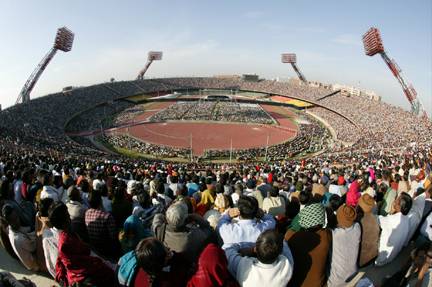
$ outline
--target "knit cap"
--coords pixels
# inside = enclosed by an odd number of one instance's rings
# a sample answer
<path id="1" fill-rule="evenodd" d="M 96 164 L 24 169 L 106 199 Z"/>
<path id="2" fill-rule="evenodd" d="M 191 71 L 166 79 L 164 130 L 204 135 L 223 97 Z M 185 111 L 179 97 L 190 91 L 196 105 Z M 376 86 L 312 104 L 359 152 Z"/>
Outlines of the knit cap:
<path id="1" fill-rule="evenodd" d="M 364 213 L 371 213 L 375 205 L 375 201 L 373 198 L 373 197 L 366 193 L 364 193 L 360 198 L 358 204 L 362 209 Z"/>
<path id="2" fill-rule="evenodd" d="M 340 206 L 337 211 L 336 213 L 337 221 L 339 226 L 344 228 L 348 228 L 352 226 L 357 216 L 356 209 L 355 211 L 354 207 L 350 206 L 343 204 L 345 205 Z"/>
<path id="3" fill-rule="evenodd" d="M 304 207 L 300 212 L 299 215 L 300 218 L 299 223 L 302 228 L 307 229 L 308 229 L 315 226 L 320 225 L 324 226 L 325 222 L 325 209 L 323 205 L 319 203 L 315 203 Z"/>

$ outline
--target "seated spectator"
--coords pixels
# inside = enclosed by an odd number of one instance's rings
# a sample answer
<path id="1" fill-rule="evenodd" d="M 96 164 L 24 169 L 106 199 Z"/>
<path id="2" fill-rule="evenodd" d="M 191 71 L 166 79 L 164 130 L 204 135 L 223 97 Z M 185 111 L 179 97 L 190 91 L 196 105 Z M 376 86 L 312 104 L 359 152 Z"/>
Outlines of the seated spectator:
<path id="1" fill-rule="evenodd" d="M 275 228 L 276 223 L 273 217 L 269 214 L 265 214 L 258 208 L 258 202 L 254 197 L 246 196 L 241 196 L 238 202 L 238 208 L 230 208 L 220 219 L 217 228 L 219 234 L 223 241 L 225 247 L 230 244 L 244 242 L 255 242 L 261 233 L 266 230 Z M 238 221 L 233 221 L 232 219 L 239 216 Z"/>
<path id="2" fill-rule="evenodd" d="M 372 214 L 372 210 L 375 208 L 376 204 L 374 199 L 370 195 L 365 193 L 361 197 L 357 208 L 358 212 L 362 213 L 362 216 L 359 223 L 360 223 L 362 231 L 361 242 L 359 256 L 359 266 L 362 267 L 370 263 L 376 258 L 378 254 L 378 250 L 380 235 L 380 227 L 378 223 L 378 219 L 376 215 Z"/>
<path id="3" fill-rule="evenodd" d="M 412 206 L 407 216 L 408 218 L 408 222 L 409 230 L 405 241 L 404 246 L 407 246 L 410 242 L 420 223 L 423 217 L 423 212 L 424 212 L 426 200 L 430 200 L 430 193 L 432 189 L 429 189 L 419 195 L 417 192 L 414 195 Z"/>
<path id="4" fill-rule="evenodd" d="M 348 192 L 346 194 L 346 204 L 353 207 L 357 206 L 358 202 L 359 199 L 361 195 L 360 190 L 360 186 L 356 178 L 350 185 L 349 188 Z"/>
<path id="5" fill-rule="evenodd" d="M 185 258 L 190 262 L 192 262 L 198 257 L 200 250 L 202 250 L 204 244 L 211 234 L 211 229 L 207 221 L 197 214 L 188 214 L 188 208 L 186 204 L 181 201 L 170 206 L 166 212 L 166 215 L 160 214 L 155 215 L 153 222 L 152 229 L 156 237 L 172 250 L 178 253 L 184 253 Z"/>
<path id="6" fill-rule="evenodd" d="M 310 204 L 312 199 L 312 195 L 309 191 L 305 190 L 300 192 L 299 191 L 298 201 L 299 199 L 300 207 L 299 205 L 300 211 L 306 206 Z M 290 224 L 289 229 L 293 230 L 294 231 L 298 231 L 301 229 L 300 220 L 300 214 L 298 213 L 293 219 Z M 291 202 L 295 202 L 297 201 L 296 198 L 292 198 Z"/>
<path id="7" fill-rule="evenodd" d="M 119 234 L 119 239 L 123 252 L 126 253 L 132 250 L 134 250 L 138 243 L 143 239 L 152 236 L 150 229 L 146 229 L 139 218 L 134 215 L 130 215 L 124 222 L 123 230 Z"/>
<path id="8" fill-rule="evenodd" d="M 243 193 L 243 185 L 239 183 L 236 183 L 234 187 L 234 191 L 231 195 L 232 200 L 234 207 L 237 207 L 238 201 L 241 195 L 242 197 Z"/>
<path id="9" fill-rule="evenodd" d="M 165 209 L 171 204 L 172 200 L 169 196 L 165 194 L 165 189 L 164 184 L 160 181 L 162 180 L 155 180 L 154 183 L 154 187 L 156 191 L 156 194 L 153 195 L 152 204 L 155 205 L 160 205 Z"/>
<path id="10" fill-rule="evenodd" d="M 229 203 L 228 196 L 224 195 L 223 193 L 219 193 L 216 197 L 214 207 L 206 212 L 203 217 L 203 218 L 209 222 L 210 226 L 214 229 L 216 229 L 218 223 L 222 213 L 229 208 Z"/>
<path id="11" fill-rule="evenodd" d="M 251 179 L 248 179 L 246 183 L 246 189 L 244 192 L 245 195 L 254 197 L 257 199 L 259 208 L 263 209 L 263 204 L 264 196 L 261 191 L 256 189 L 256 181 Z"/>
<path id="12" fill-rule="evenodd" d="M 108 188 L 106 184 L 102 184 L 99 189 L 102 199 L 102 206 L 104 211 L 107 212 L 112 213 L 112 201 L 109 196 Z"/>
<path id="13" fill-rule="evenodd" d="M 238 285 L 237 281 L 233 278 L 228 269 L 228 263 L 227 259 L 223 250 L 214 243 L 209 243 L 204 249 L 199 256 L 196 270 L 187 283 L 187 287 L 215 286 L 216 287 L 237 287 Z"/>
<path id="14" fill-rule="evenodd" d="M 44 185 L 40 195 L 40 199 L 48 198 L 52 198 L 55 202 L 61 201 L 63 197 L 63 192 L 55 187 L 52 173 L 46 173 L 44 181 Z"/>
<path id="15" fill-rule="evenodd" d="M 213 184 L 213 179 L 209 176 L 206 180 L 206 189 L 202 192 L 201 193 L 201 197 L 200 201 L 197 205 L 197 213 L 203 216 L 213 205 L 215 200 L 216 195 L 215 192 L 215 188 Z"/>
<path id="16" fill-rule="evenodd" d="M 131 216 L 132 210 L 132 203 L 126 199 L 125 194 L 126 191 L 123 188 L 119 187 L 115 187 L 113 196 L 112 205 L 112 214 L 116 222 L 116 224 L 117 228 L 121 228 L 127 217 L 128 218 L 130 214 Z"/>
<path id="17" fill-rule="evenodd" d="M 41 202 L 39 206 L 39 210 L 36 216 L 36 222 L 35 226 L 36 236 L 36 256 L 38 261 L 39 271 L 44 272 L 48 272 L 46 265 L 43 247 L 43 235 L 45 231 L 50 229 L 51 225 L 50 226 L 48 215 L 48 211 L 50 207 L 53 203 L 53 199 L 49 198 L 41 199 Z"/>
<path id="18" fill-rule="evenodd" d="M 412 206 L 412 200 L 408 193 L 401 193 L 393 203 L 393 213 L 386 216 L 379 216 L 379 223 L 382 231 L 381 231 L 378 256 L 375 261 L 375 265 L 381 266 L 391 262 L 400 252 L 406 240 L 406 238 L 409 232 L 409 221 L 407 216 Z"/>
<path id="19" fill-rule="evenodd" d="M 233 244 L 225 249 L 226 256 L 228 260 L 228 268 L 241 286 L 286 286 L 290 280 L 293 273 L 293 259 L 287 244 L 284 242 L 282 237 L 274 230 L 266 230 L 258 237 L 255 246 L 245 252 L 241 248 L 251 246 L 245 243 Z M 247 256 L 242 256 L 242 252 Z"/>
<path id="20" fill-rule="evenodd" d="M 45 260 L 46 268 L 50 275 L 55 279 L 56 275 L 56 265 L 58 254 L 58 250 L 59 230 L 54 227 L 43 230 L 42 238 L 43 254 Z M 50 218 L 54 209 L 50 207 L 48 213 L 48 217 Z"/>
<path id="21" fill-rule="evenodd" d="M 85 223 L 85 212 L 87 211 L 87 207 L 82 203 L 82 198 L 79 191 L 75 186 L 71 186 L 67 191 L 68 195 L 68 199 L 66 203 L 67 208 L 71 218 L 71 226 L 72 230 L 78 234 L 84 241 L 88 241 L 88 235 Z"/>
<path id="22" fill-rule="evenodd" d="M 119 248 L 117 231 L 114 219 L 111 214 L 102 210 L 102 200 L 100 192 L 94 190 L 89 197 L 90 208 L 85 212 L 85 222 L 88 232 L 90 245 L 98 252 L 102 255 L 108 258 L 115 258 L 118 254 Z"/>
<path id="23" fill-rule="evenodd" d="M 8 234 L 9 240 L 15 253 L 26 269 L 33 271 L 39 271 L 38 261 L 36 255 L 36 235 L 34 231 L 30 233 L 30 228 L 22 226 L 20 220 L 18 213 L 18 210 L 11 205 L 7 204 L 2 207 L 2 217 L 7 221 L 8 227 Z"/>
<path id="24" fill-rule="evenodd" d="M 332 229 L 336 228 L 337 226 L 337 222 L 336 213 L 338 209 L 342 204 L 342 199 L 336 194 L 331 194 L 329 201 L 326 207 L 326 218 L 327 222 L 326 227 Z"/>
<path id="25" fill-rule="evenodd" d="M 358 271 L 357 262 L 360 242 L 361 232 L 360 224 L 354 222 L 357 217 L 354 207 L 346 205 L 341 205 L 337 211 L 337 227 L 332 232 L 332 247 L 330 269 L 330 274 L 327 283 L 327 287 L 336 286 L 346 286 L 346 282 Z"/>
<path id="26" fill-rule="evenodd" d="M 188 190 L 188 196 L 191 197 L 192 197 L 192 195 L 198 191 L 199 191 L 199 187 L 198 182 L 199 184 L 199 180 L 198 176 L 194 175 L 193 174 L 192 180 L 187 183 L 186 185 Z"/>
<path id="27" fill-rule="evenodd" d="M 76 234 L 71 231 L 70 224 L 70 216 L 68 213 L 66 205 L 62 203 L 56 203 L 51 208 L 49 212 L 50 223 L 58 230 L 58 255 L 56 265 L 56 274 L 55 279 L 63 286 L 71 286 L 75 284 L 79 286 L 118 286 L 114 271 L 100 258 L 91 255 L 91 251 L 86 244 L 84 244 Z"/>
<path id="28" fill-rule="evenodd" d="M 270 192 L 269 193 L 270 196 L 265 198 L 263 202 L 263 211 L 272 215 L 273 216 L 284 215 L 285 213 L 285 199 L 281 196 L 279 194 L 279 188 L 275 187 L 272 187 Z"/>
<path id="29" fill-rule="evenodd" d="M 147 238 L 139 242 L 136 249 L 127 253 L 120 258 L 117 276 L 120 286 L 129 286 L 142 287 L 159 286 L 163 287 L 176 286 L 185 286 L 185 273 L 180 264 L 184 264 L 179 255 L 171 251 L 161 242 L 155 238 Z"/>
<path id="30" fill-rule="evenodd" d="M 285 239 L 288 243 L 294 259 L 294 266 L 293 277 L 287 286 L 323 286 L 326 282 L 326 265 L 332 240 L 330 231 L 323 228 L 325 221 L 325 209 L 321 204 L 317 203 L 306 206 L 299 212 L 300 221 L 299 221 L 301 228 L 298 232 L 289 229 L 285 235 Z"/>

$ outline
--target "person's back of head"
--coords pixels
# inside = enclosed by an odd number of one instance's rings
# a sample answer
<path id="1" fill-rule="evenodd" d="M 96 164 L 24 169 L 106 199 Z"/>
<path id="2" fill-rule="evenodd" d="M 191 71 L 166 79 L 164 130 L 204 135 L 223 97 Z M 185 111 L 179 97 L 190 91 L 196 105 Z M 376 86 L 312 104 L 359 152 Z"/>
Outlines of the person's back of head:
<path id="1" fill-rule="evenodd" d="M 45 199 L 41 199 L 39 206 L 39 215 L 42 217 L 48 217 L 48 212 L 50 207 L 54 202 L 52 198 L 43 198 Z"/>
<path id="2" fill-rule="evenodd" d="M 327 206 L 333 211 L 336 211 L 342 204 L 342 200 L 340 196 L 336 194 L 332 194 L 330 197 L 329 201 Z"/>
<path id="3" fill-rule="evenodd" d="M 299 195 L 299 200 L 302 205 L 305 205 L 309 203 L 311 199 L 311 197 L 312 197 L 310 192 L 306 191 L 301 191 Z"/>
<path id="4" fill-rule="evenodd" d="M 273 197 L 278 197 L 279 195 L 279 188 L 275 186 L 272 186 L 271 190 L 270 191 L 270 196 Z"/>
<path id="5" fill-rule="evenodd" d="M 91 192 L 88 197 L 88 200 L 90 208 L 97 209 L 101 207 L 102 203 L 102 199 L 100 191 L 96 190 L 95 190 Z"/>
<path id="6" fill-rule="evenodd" d="M 409 211 L 411 210 L 412 204 L 412 199 L 411 197 L 408 193 L 404 192 L 403 191 L 399 197 L 399 206 L 400 212 L 404 215 L 408 215 Z"/>
<path id="7" fill-rule="evenodd" d="M 160 180 L 155 180 L 155 189 L 158 194 L 164 194 L 165 192 L 165 187 L 162 181 Z"/>
<path id="8" fill-rule="evenodd" d="M 61 230 L 67 230 L 70 225 L 70 216 L 68 212 L 68 210 L 65 204 L 61 202 L 56 202 L 51 205 L 48 212 L 48 217 L 51 224 L 54 227 Z"/>
<path id="9" fill-rule="evenodd" d="M 20 219 L 19 218 L 18 213 L 15 207 L 10 204 L 6 204 L 2 206 L 2 211 L 1 215 L 2 217 L 6 222 L 7 224 L 11 226 L 13 230 L 18 230 L 21 225 Z"/>
<path id="10" fill-rule="evenodd" d="M 258 212 L 258 208 L 259 208 L 257 199 L 254 197 L 248 196 L 244 196 L 244 195 L 239 198 L 238 203 L 238 208 L 242 219 L 254 219 L 256 216 Z"/>
<path id="11" fill-rule="evenodd" d="M 81 196 L 80 192 L 76 186 L 70 186 L 67 191 L 68 196 L 69 200 L 75 201 L 77 202 L 81 202 Z"/>
<path id="12" fill-rule="evenodd" d="M 172 205 L 167 209 L 166 214 L 166 219 L 167 223 L 175 228 L 178 228 L 183 226 L 188 215 L 188 209 L 187 205 L 182 202 L 179 202 Z"/>
<path id="13" fill-rule="evenodd" d="M 151 199 L 148 193 L 144 191 L 144 192 L 139 193 L 137 196 L 137 200 L 141 207 L 145 208 L 149 208 L 152 205 L 151 200 Z"/>
<path id="14" fill-rule="evenodd" d="M 262 233 L 258 238 L 256 242 L 256 249 L 257 259 L 261 262 L 265 264 L 271 264 L 277 260 L 278 256 L 282 253 L 283 247 L 283 240 L 281 235 L 274 230 L 267 230 Z"/>
<path id="15" fill-rule="evenodd" d="M 140 241 L 135 249 L 135 253 L 137 261 L 137 265 L 142 268 L 145 272 L 151 276 L 155 276 L 160 273 L 165 265 L 167 256 L 167 250 L 162 242 L 161 242 L 155 238 L 147 238 Z"/>

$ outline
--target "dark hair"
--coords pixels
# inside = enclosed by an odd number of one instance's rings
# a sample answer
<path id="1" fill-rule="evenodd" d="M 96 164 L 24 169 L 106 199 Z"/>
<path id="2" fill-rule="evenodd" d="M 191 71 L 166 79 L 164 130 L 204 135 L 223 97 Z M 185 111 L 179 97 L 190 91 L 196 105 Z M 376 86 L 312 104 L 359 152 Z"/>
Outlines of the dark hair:
<path id="1" fill-rule="evenodd" d="M 300 203 L 304 205 L 308 203 L 311 199 L 311 197 L 312 197 L 310 192 L 306 191 L 301 191 L 299 195 L 299 199 Z"/>
<path id="2" fill-rule="evenodd" d="M 332 211 L 336 211 L 342 204 L 342 201 L 340 196 L 336 194 L 332 194 L 329 199 L 328 206 L 328 207 L 332 209 Z"/>
<path id="3" fill-rule="evenodd" d="M 411 208 L 412 204 L 412 200 L 411 196 L 407 193 L 406 192 L 402 192 L 400 196 L 400 210 L 403 215 L 407 215 L 409 212 Z"/>
<path id="4" fill-rule="evenodd" d="M 79 185 L 79 188 L 80 186 L 82 192 L 87 193 L 89 193 L 90 187 L 90 185 L 87 179 L 82 179 Z"/>
<path id="5" fill-rule="evenodd" d="M 67 206 L 62 202 L 56 202 L 50 206 L 48 213 L 49 220 L 52 226 L 58 229 L 63 229 L 65 224 L 65 223 L 69 221 L 69 214 L 67 208 Z"/>
<path id="6" fill-rule="evenodd" d="M 150 197 L 148 193 L 144 191 L 144 192 L 139 193 L 137 196 L 137 200 L 141 207 L 145 208 L 149 208 L 151 205 L 151 201 Z"/>
<path id="7" fill-rule="evenodd" d="M 108 188 L 106 184 L 103 184 L 99 187 L 101 188 L 97 191 L 99 191 L 101 196 L 107 197 L 108 195 Z M 119 186 L 118 188 L 120 188 Z"/>
<path id="8" fill-rule="evenodd" d="M 224 188 L 223 184 L 219 183 L 217 183 L 215 189 L 216 194 L 220 194 L 224 193 Z"/>
<path id="9" fill-rule="evenodd" d="M 177 183 L 178 183 L 178 176 L 171 176 L 170 179 L 171 183 L 174 183 L 172 184 Z"/>
<path id="10" fill-rule="evenodd" d="M 155 189 L 158 194 L 164 194 L 165 192 L 165 187 L 163 183 L 159 180 L 156 180 L 155 183 Z"/>
<path id="11" fill-rule="evenodd" d="M 239 200 L 238 201 L 238 207 L 240 212 L 240 216 L 244 219 L 252 219 L 256 217 L 258 210 L 258 202 L 256 198 L 251 196 L 240 196 Z"/>
<path id="12" fill-rule="evenodd" d="M 76 186 L 73 185 L 69 187 L 67 191 L 69 199 L 71 200 L 80 202 L 81 200 L 81 196 L 80 192 Z"/>
<path id="13" fill-rule="evenodd" d="M 2 214 L 1 214 L 3 218 L 7 221 L 9 221 L 10 217 L 10 216 L 15 209 L 15 207 L 9 204 L 5 204 L 2 208 Z"/>
<path id="14" fill-rule="evenodd" d="M 102 203 L 102 199 L 100 191 L 96 190 L 95 190 L 91 192 L 88 197 L 88 200 L 90 208 L 92 208 L 96 209 L 100 207 Z"/>
<path id="15" fill-rule="evenodd" d="M 275 186 L 273 186 L 270 191 L 270 195 L 271 197 L 275 197 L 279 196 L 279 188 Z"/>
<path id="16" fill-rule="evenodd" d="M 282 252 L 283 246 L 283 240 L 281 235 L 274 230 L 267 230 L 261 234 L 258 238 L 256 242 L 256 247 L 257 259 L 261 262 L 265 264 L 270 264 L 274 262 Z"/>
<path id="17" fill-rule="evenodd" d="M 54 202 L 52 198 L 43 198 L 45 199 L 41 199 L 39 206 L 39 211 L 41 216 L 44 217 L 48 217 L 48 212 L 50 207 Z"/>
<path id="18" fill-rule="evenodd" d="M 166 249 L 162 242 L 161 242 L 155 238 L 147 238 L 140 241 L 135 249 L 135 254 L 137 261 L 138 266 L 144 269 L 145 272 L 152 276 L 157 275 L 161 271 L 165 264 L 165 260 L 167 253 Z"/>

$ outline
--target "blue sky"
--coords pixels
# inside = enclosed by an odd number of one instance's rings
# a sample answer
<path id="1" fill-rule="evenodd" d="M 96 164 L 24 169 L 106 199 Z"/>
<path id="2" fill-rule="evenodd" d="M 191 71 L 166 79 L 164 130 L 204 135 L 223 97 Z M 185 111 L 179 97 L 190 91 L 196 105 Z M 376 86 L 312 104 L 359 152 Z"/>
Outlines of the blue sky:
<path id="1" fill-rule="evenodd" d="M 65 86 L 88 85 L 105 81 L 113 77 L 118 80 L 133 80 L 144 64 L 149 50 L 164 50 L 164 61 L 154 63 L 147 74 L 150 77 L 183 76 L 210 76 L 216 74 L 231 74 L 256 73 L 265 78 L 296 76 L 291 68 L 280 63 L 280 53 L 285 52 L 296 52 L 299 66 L 309 80 L 353 85 L 377 92 L 385 101 L 408 108 L 408 104 L 398 83 L 379 56 L 369 57 L 364 55 L 361 36 L 371 26 L 377 26 L 381 31 L 385 46 L 390 56 L 396 59 L 408 81 L 412 82 L 427 109 L 432 111 L 432 0 L 408 1 L 341 1 L 242 1 L 209 1 L 205 0 L 183 1 L 44 1 L 0 0 L 0 103 L 4 107 L 12 105 L 29 75 L 51 46 L 57 28 L 65 25 L 76 33 L 73 50 L 66 54 L 59 52 L 48 67 L 35 87 L 31 96 L 35 97 L 58 91 Z"/>

